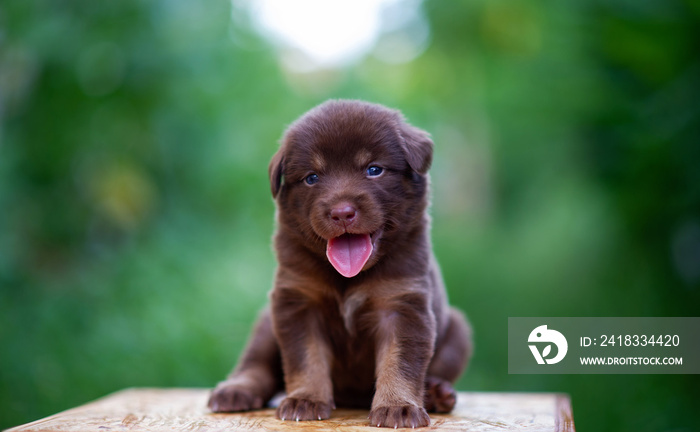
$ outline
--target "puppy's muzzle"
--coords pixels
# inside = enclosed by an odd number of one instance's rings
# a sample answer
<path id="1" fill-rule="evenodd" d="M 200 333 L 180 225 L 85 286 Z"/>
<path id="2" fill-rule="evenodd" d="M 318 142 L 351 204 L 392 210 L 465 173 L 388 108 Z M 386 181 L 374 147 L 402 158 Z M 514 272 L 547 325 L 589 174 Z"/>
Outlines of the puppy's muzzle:
<path id="1" fill-rule="evenodd" d="M 347 202 L 341 202 L 340 204 L 333 206 L 328 215 L 334 224 L 346 228 L 350 225 L 356 220 L 357 214 L 357 210 L 354 206 Z"/>

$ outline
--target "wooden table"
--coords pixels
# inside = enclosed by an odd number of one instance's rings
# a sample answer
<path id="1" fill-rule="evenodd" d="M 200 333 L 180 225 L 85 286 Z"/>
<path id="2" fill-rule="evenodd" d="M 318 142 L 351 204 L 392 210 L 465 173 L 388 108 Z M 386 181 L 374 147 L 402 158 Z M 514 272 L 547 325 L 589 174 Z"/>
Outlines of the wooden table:
<path id="1" fill-rule="evenodd" d="M 90 403 L 28 424 L 9 429 L 8 432 L 36 432 L 40 431 L 71 432 L 148 431 L 152 432 L 191 431 L 213 432 L 264 431 L 317 431 L 378 432 L 386 429 L 370 427 L 367 419 L 368 411 L 339 409 L 333 411 L 331 419 L 322 421 L 298 422 L 283 422 L 275 418 L 273 408 L 245 413 L 227 414 L 213 414 L 206 407 L 209 389 L 136 389 L 120 391 Z M 425 431 L 560 431 L 571 432 L 575 430 L 569 398 L 565 395 L 548 393 L 495 393 L 459 392 L 457 405 L 450 415 L 431 414 L 431 426 L 421 430 Z"/>

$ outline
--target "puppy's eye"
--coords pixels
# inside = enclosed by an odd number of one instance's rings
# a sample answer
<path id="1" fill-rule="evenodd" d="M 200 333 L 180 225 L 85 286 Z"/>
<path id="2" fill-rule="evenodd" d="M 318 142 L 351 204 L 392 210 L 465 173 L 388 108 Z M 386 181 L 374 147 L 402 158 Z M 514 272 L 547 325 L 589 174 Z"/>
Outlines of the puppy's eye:
<path id="1" fill-rule="evenodd" d="M 316 174 L 309 174 L 304 180 L 308 185 L 312 185 L 316 184 L 319 180 L 319 176 Z"/>
<path id="2" fill-rule="evenodd" d="M 366 171 L 368 176 L 370 177 L 374 177 L 378 176 L 382 174 L 384 170 L 382 167 L 376 166 L 370 166 Z"/>

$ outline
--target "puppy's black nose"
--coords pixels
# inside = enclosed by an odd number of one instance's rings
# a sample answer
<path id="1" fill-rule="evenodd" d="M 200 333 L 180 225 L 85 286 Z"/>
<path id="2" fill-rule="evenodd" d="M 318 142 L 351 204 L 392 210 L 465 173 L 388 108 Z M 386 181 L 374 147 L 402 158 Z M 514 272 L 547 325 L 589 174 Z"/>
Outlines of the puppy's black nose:
<path id="1" fill-rule="evenodd" d="M 346 226 L 353 222 L 357 214 L 357 210 L 351 205 L 347 203 L 342 203 L 338 205 L 331 209 L 330 213 L 330 217 L 335 223 Z"/>

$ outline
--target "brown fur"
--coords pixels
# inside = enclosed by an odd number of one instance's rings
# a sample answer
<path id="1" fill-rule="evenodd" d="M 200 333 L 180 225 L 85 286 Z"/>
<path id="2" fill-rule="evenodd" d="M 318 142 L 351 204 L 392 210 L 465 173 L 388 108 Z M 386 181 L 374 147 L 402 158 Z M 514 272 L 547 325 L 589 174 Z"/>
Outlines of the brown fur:
<path id="1" fill-rule="evenodd" d="M 274 240 L 279 265 L 270 297 L 270 308 L 264 310 L 236 369 L 213 391 L 208 405 L 215 412 L 243 411 L 262 407 L 278 390 L 286 389 L 287 396 L 278 407 L 277 416 L 283 420 L 318 420 L 328 418 L 335 405 L 370 408 L 370 425 L 388 427 L 416 427 L 430 425 L 426 411 L 449 412 L 456 402 L 452 384 L 464 370 L 471 352 L 471 331 L 462 314 L 448 306 L 442 279 L 429 241 L 428 186 L 433 143 L 426 133 L 406 123 L 399 112 L 377 105 L 356 101 L 328 101 L 307 113 L 289 127 L 269 167 L 271 190 L 277 202 L 278 227 Z M 346 278 L 333 269 L 326 256 L 327 240 L 348 233 L 370 233 L 375 252 L 356 277 Z M 330 218 L 334 209 L 348 205 L 357 210 L 355 219 L 346 226 Z M 370 164 L 385 169 L 379 177 L 368 177 L 366 170 Z M 304 181 L 311 172 L 319 175 L 319 181 L 311 186 Z"/>

